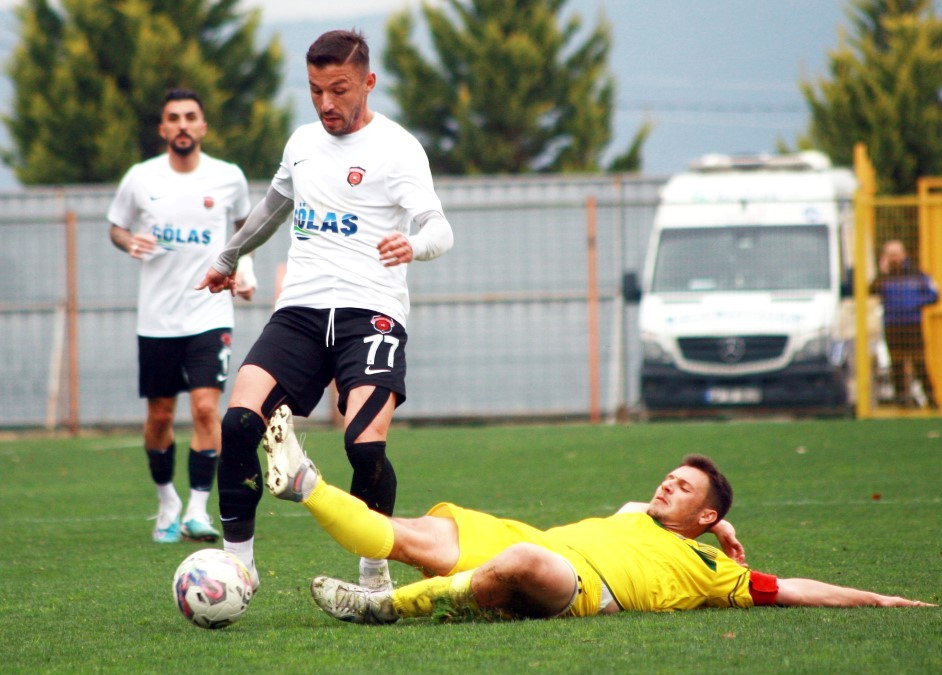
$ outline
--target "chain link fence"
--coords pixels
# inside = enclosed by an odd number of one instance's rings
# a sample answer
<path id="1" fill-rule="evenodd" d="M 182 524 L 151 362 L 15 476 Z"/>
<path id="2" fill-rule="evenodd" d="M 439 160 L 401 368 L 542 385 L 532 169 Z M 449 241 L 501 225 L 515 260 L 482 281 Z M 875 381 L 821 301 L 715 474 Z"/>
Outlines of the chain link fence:
<path id="1" fill-rule="evenodd" d="M 641 268 L 661 180 L 616 175 L 591 177 L 546 176 L 439 179 L 437 188 L 455 232 L 455 249 L 435 261 L 410 265 L 412 308 L 409 324 L 408 400 L 396 415 L 400 421 L 536 418 L 612 419 L 638 400 L 637 309 L 625 305 L 621 297 L 622 270 Z M 41 188 L 0 194 L 0 341 L 0 428 L 123 426 L 142 422 L 146 405 L 137 396 L 137 349 L 135 333 L 138 264 L 111 246 L 105 215 L 116 186 Z M 278 269 L 287 254 L 290 229 L 287 225 L 255 254 L 260 289 L 252 302 L 237 301 L 232 363 L 239 364 L 272 312 Z M 311 419 L 328 422 L 334 413 L 326 397 Z M 252 200 L 260 199 L 268 185 L 252 184 Z M 178 410 L 189 408 L 184 395 Z"/>

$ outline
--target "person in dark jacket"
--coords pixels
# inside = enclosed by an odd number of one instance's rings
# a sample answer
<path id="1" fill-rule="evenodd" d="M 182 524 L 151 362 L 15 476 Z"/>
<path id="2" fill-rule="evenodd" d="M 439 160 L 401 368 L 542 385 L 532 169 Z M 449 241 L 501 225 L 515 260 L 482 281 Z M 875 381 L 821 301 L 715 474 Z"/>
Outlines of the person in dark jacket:
<path id="1" fill-rule="evenodd" d="M 902 241 L 894 239 L 885 242 L 879 261 L 879 274 L 870 286 L 870 292 L 880 296 L 883 308 L 884 335 L 890 355 L 893 384 L 897 403 L 908 406 L 914 405 L 907 375 L 907 363 L 911 364 L 911 377 L 919 378 L 929 406 L 937 407 L 932 384 L 927 371 L 922 326 L 923 307 L 936 303 L 939 298 L 938 289 L 933 279 L 914 266 Z"/>

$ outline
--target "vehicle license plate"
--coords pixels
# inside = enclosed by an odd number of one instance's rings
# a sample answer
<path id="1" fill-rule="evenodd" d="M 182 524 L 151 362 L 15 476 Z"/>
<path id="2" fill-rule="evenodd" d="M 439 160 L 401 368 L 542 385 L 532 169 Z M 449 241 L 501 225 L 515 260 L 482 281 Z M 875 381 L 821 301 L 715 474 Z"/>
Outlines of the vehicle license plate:
<path id="1" fill-rule="evenodd" d="M 731 387 L 715 386 L 707 389 L 706 396 L 706 401 L 711 404 L 724 405 L 753 404 L 760 403 L 762 399 L 762 393 L 761 388 L 748 386 L 740 387 Z"/>

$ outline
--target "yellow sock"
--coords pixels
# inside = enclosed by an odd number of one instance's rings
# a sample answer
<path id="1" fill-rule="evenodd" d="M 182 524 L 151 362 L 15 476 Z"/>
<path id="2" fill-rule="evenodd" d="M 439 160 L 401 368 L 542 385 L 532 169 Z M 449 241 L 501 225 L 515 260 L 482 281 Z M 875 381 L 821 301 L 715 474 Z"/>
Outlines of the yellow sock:
<path id="1" fill-rule="evenodd" d="M 434 615 L 449 616 L 466 612 L 475 615 L 480 615 L 481 611 L 473 595 L 471 588 L 471 580 L 474 570 L 467 570 L 450 577 L 433 577 L 396 589 L 392 596 L 394 606 L 400 617 L 429 617 Z"/>
<path id="2" fill-rule="evenodd" d="M 339 544 L 352 553 L 365 557 L 380 559 L 387 558 L 392 550 L 394 535 L 392 524 L 387 516 L 370 510 L 363 501 L 327 483 L 321 476 L 310 495 L 303 503 L 319 523 Z"/>

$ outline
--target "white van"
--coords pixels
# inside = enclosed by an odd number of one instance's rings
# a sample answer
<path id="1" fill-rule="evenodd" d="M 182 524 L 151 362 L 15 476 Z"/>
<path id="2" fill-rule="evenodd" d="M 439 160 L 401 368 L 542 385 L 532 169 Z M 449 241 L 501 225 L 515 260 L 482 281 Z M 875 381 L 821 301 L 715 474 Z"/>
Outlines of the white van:
<path id="1" fill-rule="evenodd" d="M 642 344 L 641 399 L 648 410 L 748 407 L 809 407 L 843 409 L 848 405 L 848 335 L 842 335 L 841 303 L 849 288 L 849 250 L 855 177 L 850 170 L 833 168 L 827 157 L 815 151 L 792 155 L 738 157 L 710 155 L 690 164 L 689 170 L 671 178 L 661 192 L 640 289 L 627 276 L 626 295 L 640 301 L 639 319 Z"/>

